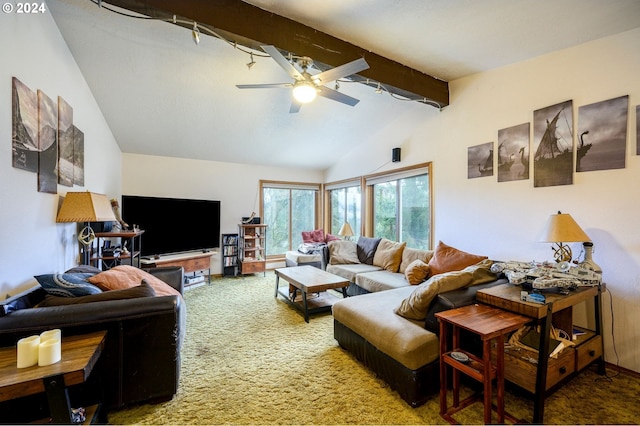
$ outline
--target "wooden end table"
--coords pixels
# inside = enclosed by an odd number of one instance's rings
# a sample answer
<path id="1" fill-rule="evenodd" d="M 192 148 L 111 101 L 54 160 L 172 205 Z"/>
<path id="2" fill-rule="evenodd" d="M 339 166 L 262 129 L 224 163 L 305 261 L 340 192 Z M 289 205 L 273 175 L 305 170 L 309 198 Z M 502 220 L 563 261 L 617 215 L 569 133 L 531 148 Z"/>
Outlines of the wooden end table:
<path id="1" fill-rule="evenodd" d="M 457 422 L 451 416 L 456 412 L 466 407 L 477 400 L 476 396 L 472 396 L 461 403 L 459 399 L 460 378 L 459 373 L 461 372 L 484 384 L 484 424 L 491 424 L 492 400 L 492 380 L 496 378 L 497 396 L 497 423 L 504 423 L 504 338 L 505 334 L 515 331 L 532 319 L 493 307 L 477 304 L 440 312 L 435 314 L 440 323 L 440 413 L 443 418 L 453 424 Z M 481 338 L 483 347 L 482 359 L 460 348 L 460 332 L 461 328 L 476 334 Z M 452 409 L 447 409 L 447 382 L 446 365 L 453 367 L 453 405 Z M 497 353 L 495 366 L 491 361 L 491 350 L 490 343 L 493 338 L 497 341 Z M 452 350 L 447 350 L 447 324 L 453 327 Z M 457 360 L 452 356 L 452 352 L 461 353 L 469 359 L 465 361 Z"/>
<path id="2" fill-rule="evenodd" d="M 349 285 L 349 281 L 342 277 L 327 272 L 323 270 L 309 265 L 304 266 L 280 268 L 275 269 L 276 278 L 275 289 L 275 297 L 281 294 L 287 303 L 303 312 L 305 321 L 309 323 L 309 314 L 331 310 L 331 307 L 338 298 L 329 294 L 324 294 L 313 300 L 307 300 L 308 293 L 320 293 L 330 289 L 341 289 L 343 297 L 347 297 L 345 288 Z M 290 296 L 288 287 L 279 287 L 279 281 L 281 277 L 294 287 L 293 297 Z M 298 289 L 302 292 L 301 303 L 296 301 L 296 295 Z M 287 288 L 286 292 L 282 289 Z M 312 305 L 310 310 L 309 305 Z"/>
<path id="3" fill-rule="evenodd" d="M 91 334 L 63 337 L 61 348 L 61 361 L 47 366 L 35 366 L 17 369 L 17 352 L 15 346 L 0 348 L 0 402 L 38 393 L 46 392 L 51 416 L 54 423 L 72 424 L 71 408 L 67 388 L 86 381 L 98 360 L 105 343 L 106 331 L 99 331 Z M 96 405 L 87 409 L 87 419 L 99 409 Z"/>

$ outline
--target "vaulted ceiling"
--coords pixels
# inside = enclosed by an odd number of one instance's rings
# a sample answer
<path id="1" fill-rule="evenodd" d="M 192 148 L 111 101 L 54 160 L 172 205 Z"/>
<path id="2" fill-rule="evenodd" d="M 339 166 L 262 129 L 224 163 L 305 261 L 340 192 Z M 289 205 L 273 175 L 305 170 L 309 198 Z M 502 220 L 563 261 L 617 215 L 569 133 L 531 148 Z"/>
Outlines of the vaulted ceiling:
<path id="1" fill-rule="evenodd" d="M 52 14 L 123 152 L 289 167 L 324 169 L 334 163 L 341 153 L 367 143 L 397 117 L 406 114 L 429 116 L 449 104 L 448 81 L 506 65 L 640 26 L 640 1 L 634 0 L 365 0 L 326 0 L 312 3 L 295 0 L 182 0 L 114 0 L 110 2 L 83 0 L 46 0 Z M 364 57 L 371 67 L 348 80 L 341 79 L 338 91 L 361 100 L 354 108 L 322 97 L 303 107 L 299 113 L 290 115 L 291 89 L 268 89 L 238 90 L 237 84 L 291 82 L 290 76 L 258 47 L 262 44 L 273 44 L 286 55 L 311 57 L 315 64 L 312 74 Z M 197 45 L 191 35 L 195 23 L 201 36 Z M 124 16 L 141 14 L 166 20 L 153 20 Z"/>

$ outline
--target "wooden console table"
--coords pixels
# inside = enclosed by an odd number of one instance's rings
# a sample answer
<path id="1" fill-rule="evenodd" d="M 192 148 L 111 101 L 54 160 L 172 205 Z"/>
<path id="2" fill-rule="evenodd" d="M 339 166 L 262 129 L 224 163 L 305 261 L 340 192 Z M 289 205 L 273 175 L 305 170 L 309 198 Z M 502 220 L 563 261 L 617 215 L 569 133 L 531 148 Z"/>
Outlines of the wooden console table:
<path id="1" fill-rule="evenodd" d="M 582 302 L 593 300 L 595 311 L 595 330 L 582 330 L 586 333 L 575 340 L 576 346 L 566 348 L 558 355 L 558 359 L 552 359 L 548 356 L 538 356 L 537 367 L 513 354 L 507 353 L 505 363 L 508 367 L 505 373 L 505 379 L 533 393 L 534 397 L 533 423 L 544 423 L 544 402 L 549 390 L 555 385 L 581 370 L 593 362 L 598 361 L 598 374 L 605 375 L 604 352 L 602 334 L 601 299 L 602 286 L 580 287 L 566 295 L 552 292 L 544 292 L 546 300 L 544 304 L 521 301 L 521 287 L 510 284 L 504 284 L 479 290 L 476 295 L 477 301 L 533 318 L 540 323 L 540 339 L 539 344 L 540 352 L 549 354 L 550 332 L 552 324 L 568 333 L 573 334 L 574 327 L 572 307 Z M 531 380 L 531 373 L 535 373 L 535 381 Z"/>
<path id="2" fill-rule="evenodd" d="M 211 258 L 214 252 L 196 253 L 189 253 L 169 255 L 162 255 L 155 258 L 142 258 L 141 263 L 146 267 L 157 267 L 182 266 L 186 275 L 193 272 L 194 276 L 196 272 L 206 270 L 208 274 L 208 282 L 211 283 Z"/>
<path id="3" fill-rule="evenodd" d="M 85 382 L 91 373 L 100 355 L 105 343 L 106 330 L 89 334 L 63 337 L 61 349 L 62 358 L 59 362 L 45 366 L 35 366 L 17 369 L 17 357 L 16 346 L 0 348 L 0 401 L 5 401 L 38 393 L 46 392 L 51 416 L 54 423 L 72 424 L 72 418 L 71 409 L 67 387 Z M 90 420 L 90 415 L 98 410 L 97 405 L 87 408 L 86 417 Z"/>

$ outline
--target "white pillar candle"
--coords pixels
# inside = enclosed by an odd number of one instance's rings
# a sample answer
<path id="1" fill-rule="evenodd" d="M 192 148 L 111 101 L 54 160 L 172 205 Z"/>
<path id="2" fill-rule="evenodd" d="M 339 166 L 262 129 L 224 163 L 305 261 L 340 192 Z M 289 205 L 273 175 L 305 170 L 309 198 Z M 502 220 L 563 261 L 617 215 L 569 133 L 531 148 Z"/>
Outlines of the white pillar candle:
<path id="1" fill-rule="evenodd" d="M 52 329 L 54 330 L 49 330 L 44 332 L 40 334 L 40 340 L 41 342 L 45 342 L 46 340 L 53 339 L 61 340 L 61 330 L 59 329 Z"/>
<path id="2" fill-rule="evenodd" d="M 17 368 L 24 368 L 32 366 L 38 364 L 39 352 L 40 336 L 35 335 L 26 338 L 20 339 L 17 344 Z"/>
<path id="3" fill-rule="evenodd" d="M 39 347 L 38 364 L 39 366 L 43 366 L 50 365 L 56 363 L 61 360 L 61 343 L 59 339 L 50 339 L 40 343 Z"/>

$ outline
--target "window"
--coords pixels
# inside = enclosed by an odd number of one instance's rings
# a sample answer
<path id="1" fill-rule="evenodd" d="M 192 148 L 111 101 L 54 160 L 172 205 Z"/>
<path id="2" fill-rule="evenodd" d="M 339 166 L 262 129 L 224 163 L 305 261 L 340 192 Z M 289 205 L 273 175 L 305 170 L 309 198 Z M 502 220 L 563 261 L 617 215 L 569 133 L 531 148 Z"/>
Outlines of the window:
<path id="1" fill-rule="evenodd" d="M 267 239 L 267 256 L 283 255 L 286 251 L 295 250 L 302 241 L 301 232 L 316 229 L 317 219 L 319 184 L 305 184 L 261 181 L 261 200 L 263 223 L 268 225 L 266 233 Z"/>
<path id="2" fill-rule="evenodd" d="M 372 209 L 371 232 L 374 237 L 386 238 L 395 241 L 401 241 L 406 242 L 408 247 L 423 249 L 430 249 L 431 243 L 431 222 L 429 164 L 418 167 L 395 172 L 367 177 L 368 203 Z"/>
<path id="3" fill-rule="evenodd" d="M 331 209 L 330 214 L 331 219 L 330 226 L 330 233 L 334 235 L 338 235 L 340 229 L 345 222 L 349 223 L 354 233 L 355 240 L 360 236 L 361 224 L 361 193 L 360 184 L 358 181 L 357 185 L 341 187 L 329 188 Z"/>

